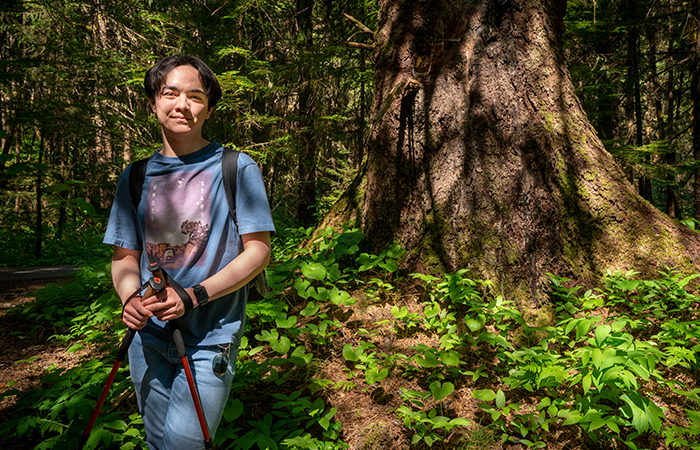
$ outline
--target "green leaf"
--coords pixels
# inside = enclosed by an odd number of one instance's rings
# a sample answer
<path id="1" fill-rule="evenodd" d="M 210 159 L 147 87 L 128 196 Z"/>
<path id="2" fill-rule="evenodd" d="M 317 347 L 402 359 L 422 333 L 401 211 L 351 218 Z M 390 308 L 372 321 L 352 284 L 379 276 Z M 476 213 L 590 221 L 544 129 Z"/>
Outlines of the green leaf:
<path id="1" fill-rule="evenodd" d="M 438 402 L 448 396 L 453 392 L 455 388 L 454 384 L 450 382 L 446 382 L 442 384 L 438 381 L 434 381 L 434 382 L 430 384 L 429 388 L 435 399 Z"/>
<path id="2" fill-rule="evenodd" d="M 347 344 L 343 347 L 342 354 L 346 361 L 349 361 L 354 362 L 359 360 L 358 354 L 351 344 Z"/>
<path id="3" fill-rule="evenodd" d="M 583 377 L 582 382 L 582 387 L 585 395 L 586 394 L 587 394 L 591 386 L 592 380 L 591 374 L 588 374 Z"/>
<path id="4" fill-rule="evenodd" d="M 40 172 L 44 172 L 50 167 L 46 165 L 39 163 L 31 163 L 30 165 Z"/>
<path id="5" fill-rule="evenodd" d="M 228 422 L 232 422 L 242 415 L 244 411 L 244 406 L 240 399 L 236 398 L 229 398 L 225 407 L 223 415 L 224 419 Z"/>
<path id="6" fill-rule="evenodd" d="M 402 306 L 400 309 L 397 305 L 393 305 L 395 306 L 392 306 L 391 311 L 392 314 L 397 320 L 406 317 L 408 313 L 408 310 L 406 306 Z"/>
<path id="7" fill-rule="evenodd" d="M 499 389 L 496 395 L 496 406 L 500 409 L 504 408 L 506 403 L 506 400 L 505 395 L 501 389 Z"/>
<path id="8" fill-rule="evenodd" d="M 591 327 L 592 323 L 593 322 L 589 319 L 581 319 L 578 323 L 578 324 L 576 328 L 576 340 L 580 340 L 581 338 L 587 334 Z"/>
<path id="9" fill-rule="evenodd" d="M 594 367 L 599 368 L 600 368 L 603 362 L 603 354 L 600 348 L 594 348 L 591 353 L 591 360 L 593 364 Z"/>
<path id="10" fill-rule="evenodd" d="M 561 418 L 566 418 L 562 425 L 568 425 L 575 424 L 581 422 L 582 416 L 580 412 L 576 410 L 563 409 L 558 411 L 557 416 Z"/>
<path id="11" fill-rule="evenodd" d="M 619 374 L 619 377 L 623 382 L 628 389 L 638 389 L 638 384 L 635 376 L 630 372 L 626 370 L 621 370 Z"/>
<path id="12" fill-rule="evenodd" d="M 314 315 L 319 311 L 320 307 L 313 302 L 311 302 L 307 304 L 307 305 L 304 309 L 299 312 L 302 315 L 306 317 L 312 316 Z"/>
<path id="13" fill-rule="evenodd" d="M 536 409 L 538 410 L 542 410 L 547 407 L 551 405 L 551 400 L 549 397 L 545 397 L 541 399 Z"/>
<path id="14" fill-rule="evenodd" d="M 357 262 L 361 265 L 358 269 L 359 272 L 366 271 L 372 269 L 377 265 L 379 260 L 376 256 L 365 254 L 367 253 L 363 253 L 357 258 Z"/>
<path id="15" fill-rule="evenodd" d="M 287 328 L 292 328 L 297 322 L 297 317 L 295 316 L 289 316 L 291 317 L 277 318 L 276 320 L 276 324 L 278 328 L 289 329 Z"/>
<path id="16" fill-rule="evenodd" d="M 23 172 L 27 170 L 28 168 L 27 164 L 21 163 L 17 164 L 15 164 L 6 169 L 6 173 L 9 175 L 16 175 Z"/>
<path id="17" fill-rule="evenodd" d="M 444 364 L 449 366 L 458 367 L 460 362 L 459 353 L 453 350 L 446 351 L 442 351 L 438 353 L 440 359 Z"/>
<path id="18" fill-rule="evenodd" d="M 616 423 L 614 418 L 607 418 L 606 420 L 606 424 L 609 429 L 614 432 L 619 434 L 620 430 L 618 424 Z"/>
<path id="19" fill-rule="evenodd" d="M 310 296 L 314 299 L 318 301 L 323 302 L 327 301 L 329 297 L 329 291 L 324 287 L 318 287 L 318 289 L 314 290 L 315 289 L 311 289 L 311 294 Z"/>
<path id="20" fill-rule="evenodd" d="M 639 286 L 640 282 L 641 281 L 635 280 L 629 280 L 625 279 L 627 280 L 622 280 L 617 283 L 617 288 L 623 291 L 631 291 L 635 289 Z"/>
<path id="21" fill-rule="evenodd" d="M 465 322 L 467 326 L 471 332 L 477 332 L 485 326 L 486 320 L 486 316 L 483 314 L 478 314 L 475 318 L 467 317 L 465 318 Z"/>
<path id="22" fill-rule="evenodd" d="M 420 355 L 414 355 L 413 359 L 416 363 L 422 367 L 427 368 L 433 368 L 438 365 L 438 361 L 437 357 L 434 353 L 430 352 L 425 352 L 424 357 L 420 357 Z"/>
<path id="23" fill-rule="evenodd" d="M 343 304 L 349 306 L 351 301 L 350 295 L 347 291 L 340 290 L 336 287 L 332 287 L 334 288 L 329 292 L 329 299 L 334 305 L 338 305 Z"/>
<path id="24" fill-rule="evenodd" d="M 433 305 L 426 305 L 424 309 L 424 313 L 427 319 L 428 318 L 432 318 L 437 316 L 440 312 L 440 306 L 436 303 L 431 304 Z"/>
<path id="25" fill-rule="evenodd" d="M 288 359 L 295 364 L 300 366 L 304 366 L 311 362 L 313 358 L 313 353 L 305 353 L 306 348 L 302 345 L 299 345 L 294 349 Z"/>
<path id="26" fill-rule="evenodd" d="M 402 257 L 405 253 L 407 251 L 399 245 L 394 245 L 389 248 L 387 255 L 388 257 L 394 259 L 398 259 Z"/>
<path id="27" fill-rule="evenodd" d="M 78 343 L 71 345 L 66 351 L 67 354 L 70 354 L 80 350 L 84 347 L 83 343 Z"/>
<path id="28" fill-rule="evenodd" d="M 602 418 L 597 418 L 592 421 L 591 421 L 588 431 L 593 431 L 606 425 L 606 421 Z"/>
<path id="29" fill-rule="evenodd" d="M 612 331 L 615 332 L 619 332 L 627 325 L 627 321 L 623 320 L 619 320 L 612 323 Z"/>
<path id="30" fill-rule="evenodd" d="M 636 363 L 633 361 L 628 361 L 627 363 L 627 367 L 631 369 L 635 374 L 644 380 L 647 381 L 649 380 L 649 372 L 644 368 L 640 365 Z"/>
<path id="31" fill-rule="evenodd" d="M 304 299 L 308 299 L 310 295 L 309 288 L 312 284 L 307 279 L 301 278 L 297 278 L 294 283 L 294 287 L 297 291 L 297 295 Z"/>
<path id="32" fill-rule="evenodd" d="M 493 390 L 489 389 L 481 389 L 479 390 L 475 390 L 472 392 L 472 396 L 477 399 L 482 401 L 489 402 L 495 399 L 497 395 Z"/>
<path id="33" fill-rule="evenodd" d="M 381 261 L 378 265 L 387 271 L 392 273 L 397 271 L 398 269 L 398 264 L 397 260 L 389 259 L 382 262 Z"/>
<path id="34" fill-rule="evenodd" d="M 281 336 L 279 340 L 270 340 L 270 344 L 273 350 L 282 355 L 287 353 L 291 347 L 291 342 L 289 338 L 285 336 Z"/>
<path id="35" fill-rule="evenodd" d="M 371 385 L 384 379 L 388 376 L 389 370 L 386 368 L 373 367 L 365 372 L 365 379 L 368 385 Z"/>
<path id="36" fill-rule="evenodd" d="M 265 342 L 269 342 L 275 340 L 277 340 L 279 336 L 279 332 L 275 329 L 271 329 L 273 330 L 262 330 L 260 334 L 256 334 L 255 337 L 258 341 Z"/>
<path id="37" fill-rule="evenodd" d="M 82 198 L 78 198 L 74 200 L 74 201 L 80 210 L 85 214 L 90 216 L 95 215 L 95 210 L 93 206 Z"/>
<path id="38" fill-rule="evenodd" d="M 327 272 L 326 267 L 319 263 L 313 263 L 302 266 L 302 274 L 309 279 L 320 281 L 322 281 L 326 278 Z"/>
<path id="39" fill-rule="evenodd" d="M 595 336 L 596 344 L 600 347 L 609 335 L 611 331 L 611 326 L 607 325 L 601 325 L 595 328 Z"/>

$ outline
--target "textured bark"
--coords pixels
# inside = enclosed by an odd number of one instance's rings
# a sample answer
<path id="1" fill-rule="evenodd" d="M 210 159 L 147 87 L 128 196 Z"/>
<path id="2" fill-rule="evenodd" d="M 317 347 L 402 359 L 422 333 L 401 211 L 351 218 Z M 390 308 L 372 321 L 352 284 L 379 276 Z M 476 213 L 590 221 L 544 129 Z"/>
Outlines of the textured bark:
<path id="1" fill-rule="evenodd" d="M 602 145 L 577 101 L 562 55 L 560 37 L 565 0 L 513 0 L 445 1 L 382 0 L 376 44 L 374 97 L 364 188 L 349 193 L 334 220 L 354 214 L 373 247 L 379 249 L 395 238 L 408 249 L 411 269 L 443 270 L 472 269 L 472 275 L 491 279 L 507 297 L 540 299 L 549 272 L 594 284 L 606 270 L 637 270 L 650 275 L 665 264 L 686 269 L 696 266 L 700 241 L 689 229 L 678 225 L 639 197 Z"/>

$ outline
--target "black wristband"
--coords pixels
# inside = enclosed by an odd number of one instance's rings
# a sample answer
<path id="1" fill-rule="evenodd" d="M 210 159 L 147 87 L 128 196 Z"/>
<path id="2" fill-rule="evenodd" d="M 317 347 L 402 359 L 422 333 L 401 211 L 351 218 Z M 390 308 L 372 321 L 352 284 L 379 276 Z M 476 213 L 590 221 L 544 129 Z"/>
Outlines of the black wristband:
<path id="1" fill-rule="evenodd" d="M 203 306 L 207 304 L 209 300 L 209 296 L 206 290 L 202 285 L 198 284 L 193 287 L 193 291 L 199 307 L 199 306 Z"/>
<path id="2" fill-rule="evenodd" d="M 168 275 L 163 269 L 162 273 L 165 278 L 167 283 L 173 288 L 180 298 L 183 303 L 185 310 L 185 314 L 193 309 L 193 303 L 192 299 L 186 290 L 183 288 Z"/>

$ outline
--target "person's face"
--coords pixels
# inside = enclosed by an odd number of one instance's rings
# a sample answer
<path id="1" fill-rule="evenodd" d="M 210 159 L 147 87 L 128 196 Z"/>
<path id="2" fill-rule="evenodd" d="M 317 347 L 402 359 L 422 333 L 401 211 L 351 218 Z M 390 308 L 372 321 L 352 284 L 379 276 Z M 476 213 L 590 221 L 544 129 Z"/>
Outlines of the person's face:
<path id="1" fill-rule="evenodd" d="M 158 118 L 164 133 L 181 136 L 192 135 L 192 137 L 200 137 L 204 121 L 210 117 L 212 111 L 208 106 L 208 97 L 200 79 L 198 71 L 194 67 L 184 65 L 175 68 L 169 72 L 160 90 L 151 101 L 151 105 Z"/>

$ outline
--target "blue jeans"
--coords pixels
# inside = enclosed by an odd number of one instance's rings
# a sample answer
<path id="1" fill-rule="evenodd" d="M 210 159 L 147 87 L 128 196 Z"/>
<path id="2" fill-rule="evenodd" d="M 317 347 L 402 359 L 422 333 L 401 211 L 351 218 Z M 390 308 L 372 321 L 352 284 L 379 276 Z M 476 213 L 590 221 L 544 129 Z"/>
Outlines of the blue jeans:
<path id="1" fill-rule="evenodd" d="M 143 418 L 147 437 L 147 443 L 150 450 L 198 450 L 204 448 L 204 439 L 183 366 L 177 352 L 174 342 L 161 339 L 146 332 L 137 332 L 129 350 L 129 363 L 132 381 L 135 387 L 139 409 Z M 238 342 L 227 346 L 186 347 L 188 359 L 207 423 L 212 440 L 221 418 L 226 404 L 233 379 Z M 214 373 L 213 366 L 214 360 L 220 361 L 221 357 L 215 358 L 223 352 L 230 364 L 217 367 L 223 373 L 219 374 Z"/>

